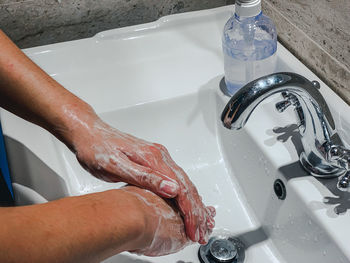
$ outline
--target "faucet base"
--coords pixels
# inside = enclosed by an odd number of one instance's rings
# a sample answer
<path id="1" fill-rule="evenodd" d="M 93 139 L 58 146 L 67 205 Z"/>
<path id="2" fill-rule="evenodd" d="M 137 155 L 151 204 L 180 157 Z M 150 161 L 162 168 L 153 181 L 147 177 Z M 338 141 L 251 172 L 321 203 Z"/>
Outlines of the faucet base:
<path id="1" fill-rule="evenodd" d="M 337 167 L 328 165 L 312 164 L 309 161 L 310 157 L 309 159 L 306 155 L 304 151 L 300 156 L 300 161 L 303 167 L 307 172 L 316 177 L 323 178 L 333 178 L 341 176 L 345 174 L 347 170 Z"/>

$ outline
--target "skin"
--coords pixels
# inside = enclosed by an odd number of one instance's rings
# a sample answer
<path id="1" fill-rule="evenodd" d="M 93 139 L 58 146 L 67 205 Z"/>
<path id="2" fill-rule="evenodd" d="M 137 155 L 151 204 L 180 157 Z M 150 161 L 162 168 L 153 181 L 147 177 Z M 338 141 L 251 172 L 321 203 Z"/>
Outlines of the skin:
<path id="1" fill-rule="evenodd" d="M 89 105 L 71 93 L 50 77 L 27 57 L 0 30 L 0 83 L 0 106 L 25 119 L 46 129 L 67 145 L 76 156 L 81 165 L 97 178 L 112 182 L 125 182 L 151 191 L 165 198 L 175 198 L 177 206 L 184 219 L 186 232 L 190 240 L 205 244 L 214 226 L 215 209 L 204 205 L 196 188 L 187 175 L 172 159 L 166 148 L 159 144 L 148 142 L 122 132 L 103 122 Z"/>
<path id="2" fill-rule="evenodd" d="M 215 208 L 204 206 L 195 187 L 186 174 L 172 159 L 164 146 L 148 142 L 122 132 L 103 122 L 89 105 L 65 89 L 29 59 L 0 30 L 0 106 L 17 115 L 46 129 L 67 145 L 76 155 L 81 165 L 97 178 L 112 182 L 125 182 L 139 187 L 131 187 L 77 197 L 71 197 L 41 205 L 7 208 L 0 208 L 0 262 L 96 262 L 115 254 L 126 251 L 152 256 L 157 256 L 177 252 L 189 243 L 189 239 L 196 242 L 205 243 L 214 225 Z M 174 199 L 164 201 L 161 197 Z"/>
<path id="3" fill-rule="evenodd" d="M 115 182 L 125 182 L 145 188 L 149 189 L 164 197 L 172 197 L 163 191 L 159 191 L 161 182 L 165 179 L 176 183 L 177 194 L 176 199 L 177 205 L 184 219 L 187 234 L 192 241 L 198 241 L 202 244 L 207 243 L 208 237 L 215 225 L 214 219 L 215 209 L 205 206 L 202 202 L 197 190 L 183 170 L 172 160 L 168 151 L 164 146 L 145 141 L 128 134 L 122 133 L 99 120 L 94 120 L 91 122 L 86 120 L 85 125 L 90 127 L 85 134 L 81 134 L 76 138 L 75 142 L 77 157 L 82 166 L 92 174 L 106 181 Z M 87 141 L 94 142 L 92 146 L 86 144 Z"/>
<path id="4" fill-rule="evenodd" d="M 162 199 L 149 191 L 133 187 L 127 187 L 120 190 L 114 190 L 77 197 L 70 197 L 38 205 L 6 208 L 1 208 L 0 219 L 0 262 L 61 262 L 99 262 L 115 254 L 126 251 L 153 256 L 158 256 L 176 252 L 188 244 L 183 222 L 179 214 Z"/>

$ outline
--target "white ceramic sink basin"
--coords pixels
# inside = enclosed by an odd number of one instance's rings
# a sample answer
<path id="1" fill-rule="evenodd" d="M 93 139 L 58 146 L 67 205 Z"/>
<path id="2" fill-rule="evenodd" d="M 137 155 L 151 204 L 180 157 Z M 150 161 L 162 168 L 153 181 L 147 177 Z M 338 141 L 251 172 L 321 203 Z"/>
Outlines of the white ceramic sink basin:
<path id="1" fill-rule="evenodd" d="M 247 248 L 244 262 L 306 262 L 350 262 L 350 217 L 347 210 L 350 206 L 349 193 L 342 193 L 335 189 L 335 180 L 318 180 L 306 174 L 300 166 L 298 160 L 300 145 L 293 112 L 288 110 L 281 115 L 273 107 L 279 96 L 271 97 L 256 108 L 244 129 L 237 131 L 226 130 L 221 124 L 220 115 L 229 98 L 222 94 L 219 88 L 223 75 L 223 64 L 221 52 L 221 29 L 233 10 L 231 6 L 216 9 L 170 16 L 149 24 L 103 32 L 92 38 L 29 49 L 24 51 L 46 71 L 67 88 L 91 104 L 102 118 L 116 128 L 147 140 L 162 143 L 167 147 L 176 162 L 183 167 L 197 187 L 206 204 L 214 205 L 217 210 L 215 234 L 225 231 L 241 238 Z M 1 109 L 1 120 L 4 131 L 17 201 L 21 204 L 42 202 L 66 196 L 82 194 L 120 187 L 121 184 L 106 183 L 94 178 L 82 169 L 71 152 L 60 142 L 44 130 Z M 346 142 L 350 141 L 346 131 L 350 128 L 349 107 L 310 71 L 279 44 L 278 49 L 278 71 L 290 71 L 321 82 L 321 92 L 329 104 L 340 133 Z M 104 262 L 133 263 L 163 262 L 170 263 L 198 263 L 198 245 L 193 245 L 176 254 L 157 258 L 140 257 L 126 253 L 112 257 Z M 282 180 L 286 187 L 286 200 L 279 200 L 273 190 L 273 184 L 276 179 Z"/>

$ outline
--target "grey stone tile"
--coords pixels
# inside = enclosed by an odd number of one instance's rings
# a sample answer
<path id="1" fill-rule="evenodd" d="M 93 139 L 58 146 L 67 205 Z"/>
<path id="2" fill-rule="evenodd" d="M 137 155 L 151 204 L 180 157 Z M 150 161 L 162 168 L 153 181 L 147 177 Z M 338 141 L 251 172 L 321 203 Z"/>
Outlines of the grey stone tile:
<path id="1" fill-rule="evenodd" d="M 286 15 L 279 10 L 275 0 L 270 1 L 266 0 L 263 4 L 264 12 L 273 19 L 276 25 L 280 42 L 285 46 L 317 75 L 350 105 L 350 71 L 348 67 L 342 63 L 345 61 L 339 61 L 337 57 L 326 50 L 317 40 L 312 34 L 308 34 L 301 27 L 295 20 L 299 23 L 302 17 L 291 17 Z M 337 45 L 344 41 L 343 46 L 348 44 L 346 39 L 335 37 L 332 45 Z M 300 1 L 301 6 L 308 9 L 308 1 Z M 322 30 L 318 27 L 319 34 L 322 34 L 326 29 Z"/>
<path id="2" fill-rule="evenodd" d="M 350 69 L 350 0 L 296 0 L 292 1 L 280 0 L 266 0 L 266 2 L 270 3 L 280 12 L 294 24 L 314 40 L 334 57 Z"/>
<path id="3" fill-rule="evenodd" d="M 97 1 L 93 0 L 75 0 L 69 1 L 45 0 L 27 1 L 5 0 L 0 2 L 0 26 L 4 32 L 8 34 L 12 40 L 22 48 L 35 46 L 58 42 L 90 37 L 101 31 L 121 27 L 153 21 L 164 15 L 183 12 L 217 7 L 232 2 L 232 0 L 153 0 L 101 0 Z"/>

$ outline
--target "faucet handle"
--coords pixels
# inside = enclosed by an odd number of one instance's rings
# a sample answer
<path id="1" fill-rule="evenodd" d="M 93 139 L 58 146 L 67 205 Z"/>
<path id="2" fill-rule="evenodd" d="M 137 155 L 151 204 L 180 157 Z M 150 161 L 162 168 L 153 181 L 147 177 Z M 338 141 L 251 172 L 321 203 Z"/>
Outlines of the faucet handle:
<path id="1" fill-rule="evenodd" d="M 337 188 L 341 191 L 349 191 L 350 185 L 350 150 L 344 147 L 345 146 L 333 145 L 329 145 L 329 146 L 325 148 L 328 148 L 327 153 L 327 159 L 332 162 L 336 162 L 336 165 L 344 169 L 345 171 L 345 175 L 340 176 L 337 184 Z"/>
<path id="2" fill-rule="evenodd" d="M 350 150 L 344 147 L 345 146 L 334 145 L 330 145 L 329 149 L 327 152 L 327 159 L 331 161 L 335 161 L 337 164 L 339 166 L 345 169 L 345 170 L 349 170 L 350 168 Z"/>
<path id="3" fill-rule="evenodd" d="M 341 176 L 338 182 L 337 187 L 340 191 L 348 191 L 348 190 L 350 183 L 350 171 L 347 171 L 345 175 Z"/>

